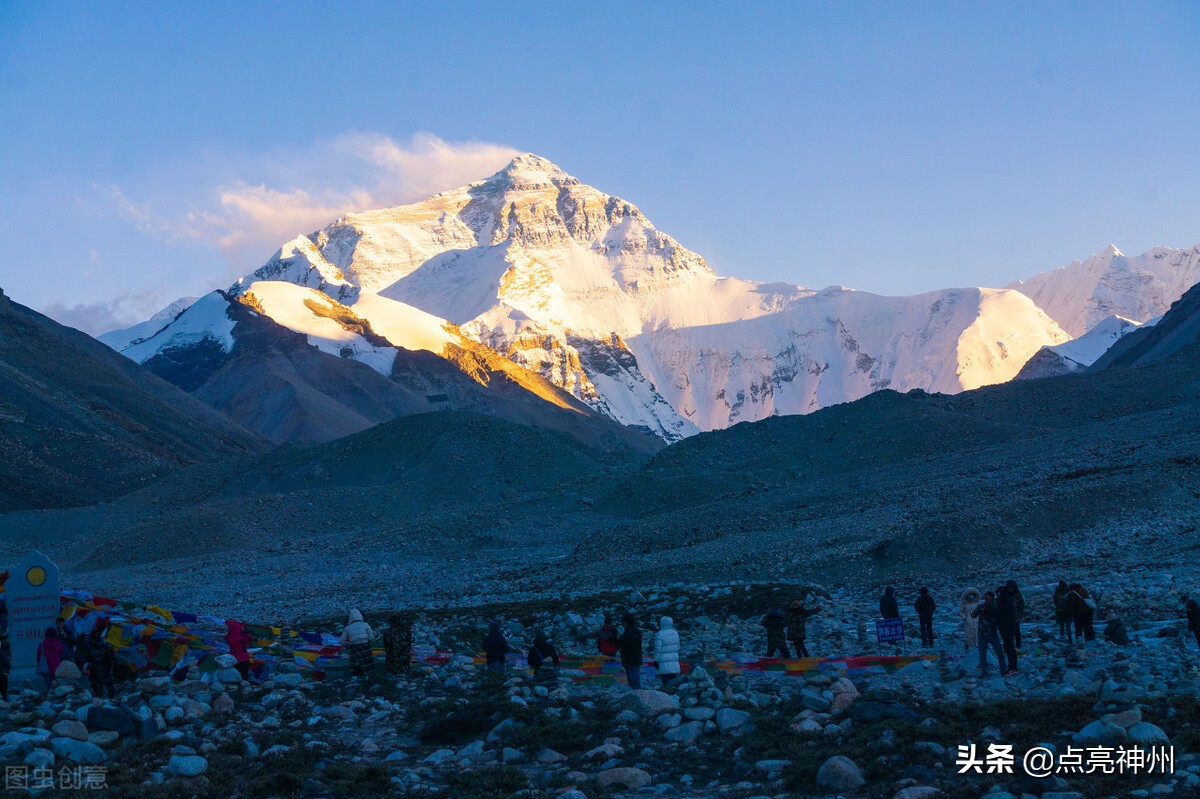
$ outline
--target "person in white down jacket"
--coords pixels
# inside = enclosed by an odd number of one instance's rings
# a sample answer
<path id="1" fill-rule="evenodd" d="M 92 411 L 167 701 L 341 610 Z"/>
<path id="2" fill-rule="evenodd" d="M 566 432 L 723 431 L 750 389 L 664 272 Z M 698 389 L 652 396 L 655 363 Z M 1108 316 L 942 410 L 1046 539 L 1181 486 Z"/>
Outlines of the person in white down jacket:
<path id="1" fill-rule="evenodd" d="M 374 671 L 374 660 L 371 644 L 375 639 L 376 635 L 371 626 L 363 620 L 361 612 L 357 609 L 352 609 L 348 615 L 348 619 L 341 636 L 341 643 L 345 647 L 349 656 L 353 676 L 370 676 Z"/>
<path id="2" fill-rule="evenodd" d="M 659 629 L 655 634 L 654 643 L 654 654 L 658 675 L 664 689 L 668 686 L 675 676 L 679 674 L 681 669 L 679 660 L 680 642 L 679 634 L 673 627 L 673 620 L 669 617 L 664 616 L 660 618 Z"/>

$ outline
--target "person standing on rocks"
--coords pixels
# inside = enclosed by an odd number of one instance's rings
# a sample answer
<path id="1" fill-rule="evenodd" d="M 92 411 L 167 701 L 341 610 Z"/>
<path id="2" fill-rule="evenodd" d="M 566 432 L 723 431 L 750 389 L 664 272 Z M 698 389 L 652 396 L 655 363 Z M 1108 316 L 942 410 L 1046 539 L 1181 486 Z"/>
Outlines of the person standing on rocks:
<path id="1" fill-rule="evenodd" d="M 879 602 L 880 617 L 884 619 L 895 619 L 900 618 L 899 605 L 892 586 L 885 587 L 884 593 Z"/>
<path id="2" fill-rule="evenodd" d="M 980 602 L 980 593 L 975 589 L 969 589 L 963 593 L 960 602 L 959 614 L 963 627 L 963 636 L 965 651 L 970 652 L 978 647 L 978 622 L 972 615 Z"/>
<path id="3" fill-rule="evenodd" d="M 11 668 L 11 654 L 7 637 L 3 637 L 0 641 L 0 696 L 6 703 L 8 700 L 8 685 L 9 675 Z"/>
<path id="4" fill-rule="evenodd" d="M 1095 635 L 1093 624 L 1096 604 L 1086 589 L 1079 584 L 1071 584 L 1069 596 L 1071 615 L 1074 623 L 1075 639 L 1086 641 L 1094 641 Z"/>
<path id="5" fill-rule="evenodd" d="M 797 599 L 792 602 L 787 615 L 787 635 L 793 646 L 796 656 L 806 658 L 811 657 L 806 647 L 807 619 L 820 612 L 820 608 L 808 609 L 802 600 Z"/>
<path id="6" fill-rule="evenodd" d="M 411 666 L 413 642 L 413 632 L 411 623 L 403 614 L 395 613 L 390 616 L 388 625 L 382 634 L 385 652 L 385 661 L 388 672 L 393 675 L 406 674 Z"/>
<path id="7" fill-rule="evenodd" d="M 766 629 L 767 639 L 767 658 L 778 656 L 786 659 L 791 657 L 785 642 L 786 622 L 783 612 L 777 608 L 772 608 L 760 621 L 760 625 Z"/>
<path id="8" fill-rule="evenodd" d="M 1005 588 L 1013 598 L 1015 604 L 1017 617 L 1014 640 L 1016 650 L 1020 653 L 1022 646 L 1021 625 L 1025 619 L 1026 611 L 1026 605 L 1023 597 L 1015 580 L 1011 579 L 1007 581 Z"/>
<path id="9" fill-rule="evenodd" d="M 638 691 L 641 687 L 641 673 L 643 657 L 643 637 L 635 617 L 627 612 L 622 619 L 623 629 L 618 640 L 621 662 L 626 675 L 629 688 Z"/>
<path id="10" fill-rule="evenodd" d="M 932 647 L 934 643 L 933 622 L 933 613 L 936 608 L 936 604 L 929 592 L 928 588 L 923 586 L 919 591 L 919 595 L 914 605 L 919 619 L 921 640 L 922 646 Z"/>
<path id="11" fill-rule="evenodd" d="M 534 641 L 527 653 L 527 663 L 534 672 L 539 681 L 552 682 L 556 675 L 556 671 L 560 664 L 560 658 L 556 649 L 546 634 L 544 630 L 539 630 L 535 635 Z"/>
<path id="12" fill-rule="evenodd" d="M 501 622 L 497 618 L 490 622 L 488 632 L 484 639 L 482 644 L 486 660 L 486 668 L 490 671 L 499 673 L 504 672 L 506 656 L 512 650 L 507 639 L 501 629 Z"/>
<path id="13" fill-rule="evenodd" d="M 356 608 L 349 611 L 347 623 L 344 628 L 341 637 L 341 643 L 347 650 L 350 659 L 352 676 L 369 676 L 373 674 L 375 665 L 371 644 L 376 639 L 376 634 L 372 627 L 364 620 L 361 612 Z"/>
<path id="14" fill-rule="evenodd" d="M 248 680 L 250 671 L 250 656 L 247 648 L 253 639 L 242 622 L 231 619 L 226 621 L 227 632 L 225 639 L 229 648 L 229 654 L 235 658 L 236 662 L 235 667 L 244 680 Z"/>
<path id="15" fill-rule="evenodd" d="M 1070 596 L 1071 591 L 1066 581 L 1060 580 L 1054 592 L 1053 599 L 1054 615 L 1058 628 L 1059 635 L 1065 637 L 1068 643 L 1073 643 L 1071 603 Z"/>
<path id="16" fill-rule="evenodd" d="M 87 663 L 89 682 L 92 694 L 97 697 L 106 697 L 115 698 L 115 655 L 112 647 L 105 638 L 103 629 L 98 627 L 90 631 L 88 645 L 88 659 Z"/>
<path id="17" fill-rule="evenodd" d="M 619 646 L 618 640 L 619 638 L 617 627 L 613 622 L 610 614 L 605 613 L 603 623 L 600 629 L 597 633 L 597 644 L 599 652 L 606 657 L 613 657 L 618 654 Z"/>
<path id="18" fill-rule="evenodd" d="M 978 620 L 978 643 L 980 676 L 986 679 L 988 672 L 987 652 L 989 647 L 994 651 L 1001 674 L 1006 671 L 1005 657 L 998 632 L 998 614 L 994 592 L 986 592 L 981 603 L 972 611 L 971 617 Z"/>
<path id="19" fill-rule="evenodd" d="M 654 645 L 654 656 L 657 672 L 664 690 L 681 671 L 679 658 L 680 646 L 680 638 L 678 633 L 673 627 L 673 621 L 671 617 L 664 616 L 660 618 L 659 629 L 655 634 Z"/>
<path id="20" fill-rule="evenodd" d="M 48 627 L 45 631 L 43 640 L 37 648 L 37 673 L 43 676 L 47 690 L 51 687 L 56 672 L 63 659 L 64 647 L 59 639 L 56 627 Z"/>
<path id="21" fill-rule="evenodd" d="M 1105 639 L 1118 646 L 1126 646 L 1130 644 L 1130 640 L 1127 629 L 1114 610 L 1109 610 L 1106 615 L 1106 624 L 1104 632 Z"/>
<path id="22" fill-rule="evenodd" d="M 1189 598 L 1186 603 L 1185 609 L 1188 631 L 1192 633 L 1196 640 L 1198 646 L 1200 646 L 1200 606 L 1195 598 Z"/>
<path id="23" fill-rule="evenodd" d="M 1007 584 L 998 590 L 998 594 L 996 602 L 998 630 L 1000 634 L 1007 659 L 1007 669 L 1003 671 L 1004 676 L 1017 675 L 1017 649 L 1016 642 L 1019 626 L 1019 613 L 1016 595 L 1010 586 Z"/>

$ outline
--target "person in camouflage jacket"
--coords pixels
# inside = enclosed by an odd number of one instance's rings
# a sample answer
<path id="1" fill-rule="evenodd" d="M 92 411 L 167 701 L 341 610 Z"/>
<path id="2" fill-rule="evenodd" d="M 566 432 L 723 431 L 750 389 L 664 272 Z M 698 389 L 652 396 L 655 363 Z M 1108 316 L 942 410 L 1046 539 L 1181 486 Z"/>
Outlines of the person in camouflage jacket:
<path id="1" fill-rule="evenodd" d="M 801 600 L 793 600 L 787 614 L 787 636 L 793 645 L 797 657 L 811 657 L 806 647 L 807 619 L 820 612 L 819 608 L 808 609 Z"/>
<path id="2" fill-rule="evenodd" d="M 401 614 L 394 614 L 389 619 L 388 626 L 382 634 L 385 651 L 385 659 L 387 671 L 392 674 L 403 674 L 407 672 L 411 664 L 413 641 L 412 624 Z"/>

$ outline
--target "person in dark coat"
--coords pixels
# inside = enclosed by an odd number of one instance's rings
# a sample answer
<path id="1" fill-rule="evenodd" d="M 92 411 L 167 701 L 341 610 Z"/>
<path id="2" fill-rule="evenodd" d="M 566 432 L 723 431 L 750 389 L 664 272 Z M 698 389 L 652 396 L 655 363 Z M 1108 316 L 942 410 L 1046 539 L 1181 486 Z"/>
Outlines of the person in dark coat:
<path id="1" fill-rule="evenodd" d="M 1006 589 L 1012 597 L 1015 605 L 1017 618 L 1014 639 L 1015 647 L 1019 651 L 1022 645 L 1021 628 L 1025 618 L 1026 610 L 1026 605 L 1023 597 L 1015 580 L 1010 579 L 1005 586 Z"/>
<path id="2" fill-rule="evenodd" d="M 539 676 L 548 677 L 553 676 L 553 670 L 559 668 L 560 660 L 558 652 L 543 630 L 539 630 L 535 635 L 534 641 L 527 653 L 527 663 Z"/>
<path id="3" fill-rule="evenodd" d="M 87 633 L 79 632 L 76 637 L 74 651 L 74 661 L 82 673 L 88 661 L 89 637 Z"/>
<path id="4" fill-rule="evenodd" d="M 997 626 L 1007 659 L 1007 669 L 1003 671 L 1004 676 L 1009 676 L 1017 673 L 1017 658 L 1016 637 L 1019 624 L 1019 615 L 1016 597 L 1012 589 L 1006 585 L 998 589 L 996 601 L 997 617 Z"/>
<path id="5" fill-rule="evenodd" d="M 1105 639 L 1118 646 L 1126 646 L 1130 644 L 1130 639 L 1126 627 L 1114 611 L 1111 610 L 1107 613 L 1104 634 Z"/>
<path id="6" fill-rule="evenodd" d="M 115 698 L 115 673 L 116 661 L 113 648 L 105 638 L 103 628 L 94 628 L 89 635 L 88 646 L 88 659 L 87 663 L 90 688 L 93 696 Z"/>
<path id="7" fill-rule="evenodd" d="M 796 656 L 806 658 L 811 657 L 806 647 L 807 619 L 820 612 L 820 608 L 808 609 L 801 600 L 793 600 L 787 614 L 787 637 L 791 642 Z"/>
<path id="8" fill-rule="evenodd" d="M 507 639 L 501 630 L 501 622 L 497 620 L 492 620 L 489 625 L 489 630 L 483 641 L 483 647 L 486 658 L 486 667 L 489 671 L 498 672 L 503 672 L 505 664 L 505 657 L 512 650 Z"/>
<path id="9" fill-rule="evenodd" d="M 1094 617 L 1096 606 L 1088 591 L 1079 584 L 1071 584 L 1069 595 L 1070 609 L 1075 629 L 1075 638 L 1085 641 L 1091 641 L 1095 639 L 1094 622 Z"/>
<path id="10" fill-rule="evenodd" d="M 986 592 L 982 601 L 970 615 L 978 620 L 977 637 L 979 653 L 979 667 L 981 677 L 986 677 L 988 673 L 987 651 L 989 646 L 995 654 L 1001 674 L 1006 671 L 1005 657 L 998 632 L 998 612 L 994 592 Z"/>
<path id="11" fill-rule="evenodd" d="M 1054 592 L 1053 599 L 1054 616 L 1058 629 L 1059 635 L 1064 637 L 1073 644 L 1072 622 L 1070 598 L 1070 588 L 1065 580 L 1060 580 Z"/>
<path id="12" fill-rule="evenodd" d="M 7 638 L 3 638 L 0 642 L 0 696 L 4 701 L 8 701 L 8 681 L 11 668 L 11 654 Z"/>
<path id="13" fill-rule="evenodd" d="M 619 637 L 617 627 L 613 623 L 610 615 L 606 613 L 601 627 L 597 633 L 597 644 L 599 653 L 607 657 L 612 657 L 617 655 L 619 647 L 618 640 Z"/>
<path id="14" fill-rule="evenodd" d="M 921 641 L 923 646 L 933 646 L 934 641 L 933 626 L 933 615 L 936 604 L 929 592 L 927 587 L 921 587 L 914 607 L 918 615 L 920 626 Z"/>
<path id="15" fill-rule="evenodd" d="M 411 623 L 403 614 L 395 613 L 389 619 L 388 625 L 382 634 L 385 653 L 385 663 L 388 672 L 392 674 L 404 674 L 408 672 L 411 664 L 413 641 L 413 632 Z"/>
<path id="16" fill-rule="evenodd" d="M 1192 632 L 1199 647 L 1200 645 L 1200 604 L 1196 599 L 1192 598 L 1187 600 L 1185 607 L 1185 611 L 1188 631 Z"/>
<path id="17" fill-rule="evenodd" d="M 643 662 L 643 637 L 634 615 L 626 613 L 622 619 L 623 629 L 618 638 L 618 644 L 622 666 L 625 671 L 629 688 L 635 690 L 641 689 L 641 673 Z"/>
<path id="18" fill-rule="evenodd" d="M 879 602 L 880 617 L 884 619 L 895 619 L 900 617 L 898 602 L 893 588 L 890 586 L 885 589 L 884 593 Z"/>
<path id="19" fill-rule="evenodd" d="M 775 657 L 790 658 L 791 656 L 785 641 L 786 627 L 786 622 L 783 612 L 777 608 L 773 608 L 760 620 L 760 624 L 766 629 L 767 637 L 767 658 Z"/>

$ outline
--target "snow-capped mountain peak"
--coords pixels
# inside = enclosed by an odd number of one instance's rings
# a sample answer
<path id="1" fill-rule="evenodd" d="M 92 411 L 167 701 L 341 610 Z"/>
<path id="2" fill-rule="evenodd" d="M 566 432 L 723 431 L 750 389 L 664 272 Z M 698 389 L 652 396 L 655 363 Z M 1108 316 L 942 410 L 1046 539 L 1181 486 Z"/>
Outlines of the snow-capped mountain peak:
<path id="1" fill-rule="evenodd" d="M 544 158 L 527 152 L 482 180 L 410 204 L 346 215 L 317 231 L 290 241 L 231 290 L 283 326 L 305 334 L 313 347 L 364 362 L 386 377 L 398 348 L 438 353 L 481 345 L 616 420 L 670 439 L 780 413 L 802 413 L 887 388 L 953 392 L 1008 380 L 1041 348 L 1063 344 L 1114 313 L 1141 322 L 1196 281 L 1200 252 L 1159 250 L 1131 259 L 1112 245 L 1087 259 L 1003 289 L 950 289 L 909 297 L 884 297 L 835 285 L 816 292 L 797 284 L 756 282 L 720 276 L 697 254 L 657 228 L 634 204 L 591 187 Z M 1087 351 L 1110 337 L 1107 328 L 1073 348 Z"/>

